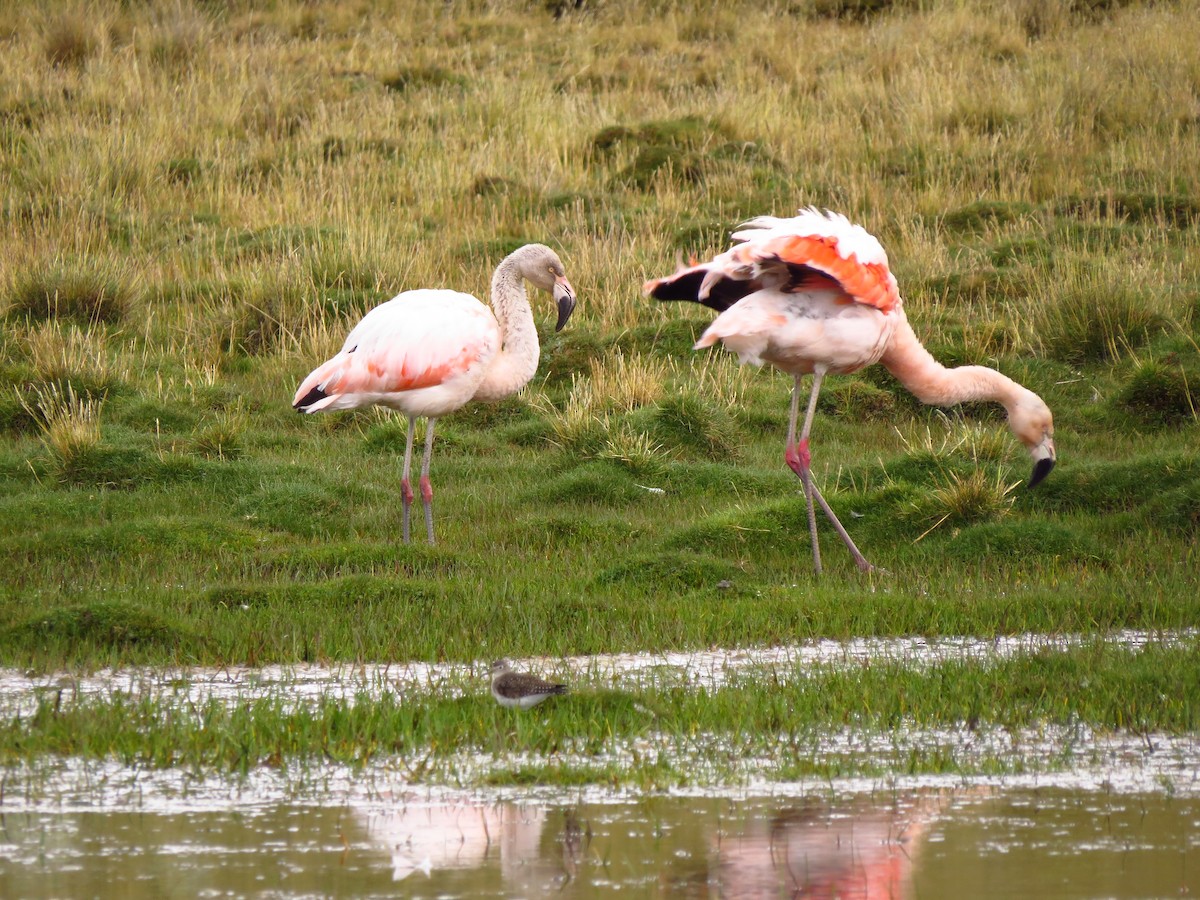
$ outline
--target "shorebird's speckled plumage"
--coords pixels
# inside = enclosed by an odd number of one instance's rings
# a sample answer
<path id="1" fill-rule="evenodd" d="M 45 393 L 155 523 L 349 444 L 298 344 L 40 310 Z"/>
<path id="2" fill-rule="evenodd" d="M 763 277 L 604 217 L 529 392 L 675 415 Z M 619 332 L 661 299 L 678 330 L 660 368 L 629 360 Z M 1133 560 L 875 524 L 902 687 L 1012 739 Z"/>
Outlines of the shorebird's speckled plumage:
<path id="1" fill-rule="evenodd" d="M 513 672 L 507 660 L 502 659 L 493 663 L 491 669 L 492 673 L 491 690 L 492 695 L 501 706 L 527 709 L 554 695 L 567 694 L 568 688 L 563 684 L 549 682 L 528 674 Z"/>

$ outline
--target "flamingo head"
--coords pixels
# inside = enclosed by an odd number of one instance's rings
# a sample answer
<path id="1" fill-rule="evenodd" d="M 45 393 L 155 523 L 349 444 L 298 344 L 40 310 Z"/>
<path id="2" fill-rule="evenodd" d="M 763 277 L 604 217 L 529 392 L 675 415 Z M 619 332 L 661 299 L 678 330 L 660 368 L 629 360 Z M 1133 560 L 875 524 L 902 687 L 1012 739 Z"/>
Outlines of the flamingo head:
<path id="1" fill-rule="evenodd" d="M 545 245 L 532 244 L 524 247 L 518 252 L 520 271 L 523 277 L 536 287 L 551 294 L 557 304 L 558 314 L 555 330 L 559 331 L 564 327 L 575 306 L 575 292 L 565 275 L 564 266 L 555 251 Z"/>
<path id="2" fill-rule="evenodd" d="M 707 266 L 707 271 L 697 293 L 698 298 L 702 302 L 708 298 L 714 287 L 724 279 L 736 281 L 749 281 L 753 279 L 757 271 L 753 261 L 745 257 L 741 247 L 737 247 L 716 256 Z"/>
<path id="3" fill-rule="evenodd" d="M 1009 424 L 1012 431 L 1026 447 L 1034 460 L 1034 469 L 1028 484 L 1033 488 L 1050 473 L 1056 462 L 1056 452 L 1053 437 L 1054 430 L 1052 413 L 1043 400 L 1033 392 L 1025 390 L 1019 397 L 1016 402 L 1009 410 Z"/>

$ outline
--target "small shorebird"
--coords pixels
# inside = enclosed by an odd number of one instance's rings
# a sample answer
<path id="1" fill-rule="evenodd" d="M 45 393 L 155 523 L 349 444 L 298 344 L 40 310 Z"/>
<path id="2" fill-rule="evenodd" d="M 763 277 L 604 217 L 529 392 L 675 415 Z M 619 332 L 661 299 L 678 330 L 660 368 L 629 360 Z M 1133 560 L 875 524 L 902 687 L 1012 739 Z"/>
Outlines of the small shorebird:
<path id="1" fill-rule="evenodd" d="M 551 696 L 565 694 L 568 690 L 566 685 L 546 681 L 531 675 L 512 671 L 508 660 L 496 660 L 492 665 L 491 693 L 500 705 L 509 708 L 518 707 L 526 710 Z"/>

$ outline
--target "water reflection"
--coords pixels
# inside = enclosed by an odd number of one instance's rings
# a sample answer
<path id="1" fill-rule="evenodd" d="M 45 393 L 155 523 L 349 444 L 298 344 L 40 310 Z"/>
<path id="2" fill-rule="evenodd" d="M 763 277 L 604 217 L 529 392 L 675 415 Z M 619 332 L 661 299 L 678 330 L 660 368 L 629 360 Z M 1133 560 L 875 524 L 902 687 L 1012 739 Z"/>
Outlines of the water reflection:
<path id="1" fill-rule="evenodd" d="M 367 837 L 391 852 L 393 879 L 400 881 L 419 871 L 430 877 L 435 870 L 474 868 L 497 861 L 501 877 L 506 883 L 516 881 L 538 863 L 543 828 L 548 813 L 545 808 L 507 803 L 489 804 L 456 803 L 409 805 L 387 811 L 362 813 Z"/>
<path id="2" fill-rule="evenodd" d="M 723 838 L 716 843 L 713 868 L 707 883 L 716 883 L 719 896 L 733 899 L 799 895 L 808 898 L 910 898 L 913 866 L 927 825 L 936 810 L 936 798 L 922 798 L 909 808 L 898 804 L 887 809 L 860 802 L 845 808 L 817 802 L 782 809 L 768 820 L 749 821 L 743 832 Z"/>
<path id="3" fill-rule="evenodd" d="M 453 870 L 488 869 L 511 894 L 527 896 L 552 889 L 563 890 L 587 868 L 603 871 L 604 880 L 625 872 L 636 880 L 652 873 L 658 894 L 689 897 L 759 898 L 775 896 L 893 898 L 910 897 L 912 867 L 927 824 L 937 808 L 936 797 L 918 796 L 886 806 L 866 801 L 840 805 L 814 799 L 769 810 L 743 811 L 732 818 L 716 809 L 698 819 L 675 803 L 649 800 L 637 807 L 618 807 L 619 815 L 608 809 L 579 806 L 551 810 L 526 804 L 416 803 L 358 814 L 367 838 L 391 853 L 393 880 L 434 879 Z M 588 817 L 599 815 L 597 832 Z M 713 800 L 693 804 L 712 807 Z"/>
<path id="4" fill-rule="evenodd" d="M 174 812 L 70 807 L 13 812 L 11 795 L 0 796 L 0 897 L 116 896 L 143 898 L 217 896 L 290 897 L 598 897 L 619 896 L 750 899 L 779 897 L 842 898 L 1175 896 L 1195 888 L 1200 872 L 1200 797 L 981 786 L 963 789 L 809 796 L 677 797 L 563 796 L 513 802 L 447 792 L 329 805 L 272 804 Z"/>
<path id="5" fill-rule="evenodd" d="M 367 836 L 392 852 L 393 878 L 404 881 L 418 871 L 433 880 L 439 871 L 489 867 L 511 895 L 530 896 L 553 889 L 561 891 L 584 875 L 594 891 L 600 884 L 642 882 L 644 888 L 661 896 L 730 898 L 736 900 L 781 896 L 820 898 L 902 898 L 911 896 L 912 870 L 925 829 L 940 807 L 940 794 L 919 793 L 885 804 L 860 800 L 839 804 L 817 799 L 769 805 L 728 804 L 727 810 L 714 798 L 679 800 L 648 799 L 639 804 L 612 808 L 579 805 L 551 811 L 520 804 L 422 804 L 363 815 Z"/>

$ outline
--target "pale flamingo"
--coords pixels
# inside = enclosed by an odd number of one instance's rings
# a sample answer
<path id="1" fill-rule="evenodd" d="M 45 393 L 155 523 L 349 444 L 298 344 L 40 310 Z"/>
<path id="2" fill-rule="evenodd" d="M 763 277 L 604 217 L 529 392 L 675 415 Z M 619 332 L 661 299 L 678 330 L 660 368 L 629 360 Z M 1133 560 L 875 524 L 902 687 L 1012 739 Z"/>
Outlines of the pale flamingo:
<path id="1" fill-rule="evenodd" d="M 491 309 L 469 294 L 448 290 L 408 290 L 369 311 L 350 333 L 339 353 L 307 375 L 297 391 L 292 406 L 305 413 L 381 405 L 401 412 L 409 418 L 401 484 L 403 507 L 402 534 L 405 544 L 410 540 L 410 509 L 414 495 L 409 481 L 416 418 L 427 417 L 424 453 L 419 483 L 429 543 L 434 543 L 430 467 L 435 420 L 474 400 L 497 401 L 520 390 L 535 374 L 541 349 L 524 281 L 552 294 L 558 307 L 557 331 L 563 327 L 575 306 L 575 295 L 557 253 L 542 244 L 529 244 L 515 251 L 500 263 L 491 279 Z"/>
<path id="2" fill-rule="evenodd" d="M 745 363 L 771 365 L 795 377 L 784 458 L 804 484 L 815 569 L 822 571 L 813 502 L 815 498 L 862 571 L 872 568 L 813 483 L 808 440 L 823 375 L 852 373 L 879 361 L 923 403 L 947 406 L 974 400 L 999 401 L 1007 410 L 1009 427 L 1034 458 L 1031 488 L 1049 473 L 1055 462 L 1052 413 L 1043 399 L 992 368 L 981 366 L 944 367 L 921 345 L 909 324 L 884 249 L 873 236 L 841 215 L 809 207 L 792 218 L 758 217 L 733 234 L 737 245 L 704 263 L 682 266 L 671 276 L 646 282 L 645 294 L 660 300 L 687 300 L 701 303 L 721 312 L 695 344 L 697 350 L 721 341 Z M 802 375 L 813 375 L 805 420 L 797 443 L 796 430 Z"/>

